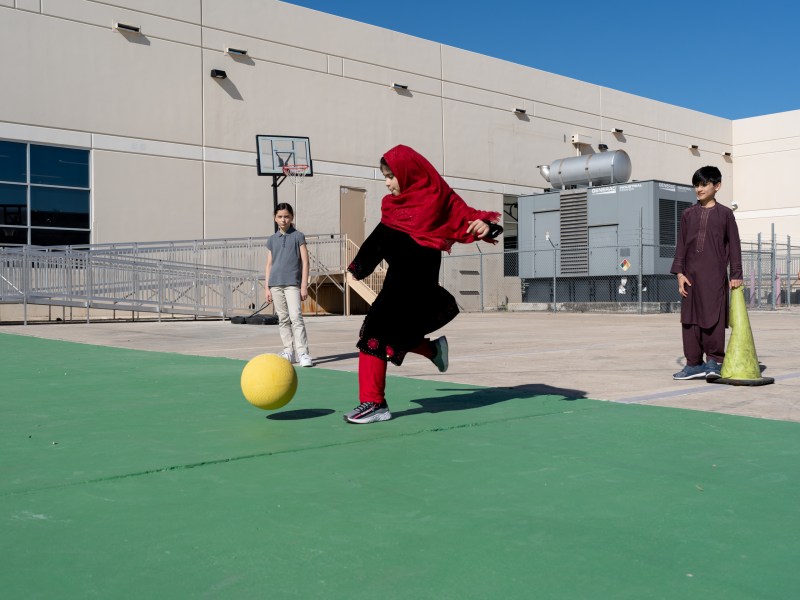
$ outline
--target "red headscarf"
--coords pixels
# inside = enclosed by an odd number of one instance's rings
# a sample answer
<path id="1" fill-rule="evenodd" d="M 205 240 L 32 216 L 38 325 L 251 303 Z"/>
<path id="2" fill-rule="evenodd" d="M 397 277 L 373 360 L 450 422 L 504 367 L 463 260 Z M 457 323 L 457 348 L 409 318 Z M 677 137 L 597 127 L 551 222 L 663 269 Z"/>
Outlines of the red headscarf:
<path id="1" fill-rule="evenodd" d="M 469 207 L 460 196 L 453 191 L 427 159 L 408 146 L 398 145 L 387 152 L 383 157 L 398 181 L 401 192 L 398 196 L 388 195 L 383 198 L 381 223 L 407 233 L 421 245 L 449 252 L 454 242 L 469 243 L 478 241 L 477 235 L 467 234 L 468 221 L 483 220 L 497 222 L 501 215 L 496 212 L 481 211 Z M 491 244 L 497 240 L 484 239 Z"/>

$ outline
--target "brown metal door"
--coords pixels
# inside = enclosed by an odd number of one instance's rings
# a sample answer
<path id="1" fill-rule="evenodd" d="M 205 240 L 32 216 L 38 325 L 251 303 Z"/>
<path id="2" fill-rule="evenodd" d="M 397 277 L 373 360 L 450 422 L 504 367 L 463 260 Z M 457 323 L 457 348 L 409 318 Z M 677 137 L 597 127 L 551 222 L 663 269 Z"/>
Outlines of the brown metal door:
<path id="1" fill-rule="evenodd" d="M 360 246 L 363 242 L 365 238 L 365 212 L 366 190 L 362 189 L 347 187 L 340 187 L 340 231 L 345 234 L 356 244 Z"/>

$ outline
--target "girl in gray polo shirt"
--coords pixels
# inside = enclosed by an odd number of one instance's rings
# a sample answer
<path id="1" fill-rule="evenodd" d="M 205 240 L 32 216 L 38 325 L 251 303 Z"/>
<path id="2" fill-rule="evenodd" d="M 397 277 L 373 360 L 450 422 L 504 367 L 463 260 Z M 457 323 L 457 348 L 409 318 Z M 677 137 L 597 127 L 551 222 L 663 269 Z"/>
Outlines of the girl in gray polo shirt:
<path id="1" fill-rule="evenodd" d="M 279 320 L 279 330 L 283 345 L 282 356 L 293 363 L 295 355 L 301 367 L 313 367 L 313 360 L 310 355 L 301 304 L 308 296 L 309 261 L 305 237 L 303 233 L 295 229 L 292 225 L 294 215 L 292 207 L 287 203 L 279 203 L 276 208 L 274 217 L 279 230 L 267 239 L 266 281 L 267 285 L 266 296 L 267 302 L 274 302 L 275 310 Z"/>

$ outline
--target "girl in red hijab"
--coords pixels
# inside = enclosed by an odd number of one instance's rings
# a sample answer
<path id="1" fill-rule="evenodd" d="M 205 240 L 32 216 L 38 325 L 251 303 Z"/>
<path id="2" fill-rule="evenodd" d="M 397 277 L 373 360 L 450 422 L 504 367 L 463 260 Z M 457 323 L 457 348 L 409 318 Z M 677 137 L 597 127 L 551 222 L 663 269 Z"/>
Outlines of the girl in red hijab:
<path id="1" fill-rule="evenodd" d="M 382 288 L 364 320 L 357 345 L 359 352 L 359 406 L 344 415 L 345 422 L 360 424 L 389 420 L 391 416 L 385 397 L 387 361 L 400 365 L 409 351 L 429 358 L 442 373 L 448 369 L 448 345 L 445 336 L 432 341 L 425 336 L 449 323 L 459 313 L 455 298 L 438 284 L 442 250 L 449 253 L 454 242 L 471 243 L 482 239 L 494 244 L 502 228 L 497 223 L 500 213 L 476 210 L 470 207 L 452 190 L 426 158 L 407 146 L 399 145 L 388 151 L 381 159 L 381 169 L 390 193 L 382 199 L 382 220 L 363 244 L 348 270 L 359 280 L 369 276 L 383 259 L 389 266 Z"/>

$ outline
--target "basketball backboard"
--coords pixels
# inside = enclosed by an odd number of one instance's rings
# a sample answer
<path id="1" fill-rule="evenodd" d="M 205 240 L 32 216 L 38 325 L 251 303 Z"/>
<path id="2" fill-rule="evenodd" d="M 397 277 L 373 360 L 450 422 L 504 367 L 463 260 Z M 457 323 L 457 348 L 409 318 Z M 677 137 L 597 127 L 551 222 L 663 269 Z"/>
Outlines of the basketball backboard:
<path id="1" fill-rule="evenodd" d="M 284 166 L 291 165 L 306 165 L 305 177 L 313 177 L 313 167 L 310 150 L 310 142 L 308 137 L 268 135 L 256 135 L 257 147 L 257 159 L 258 175 L 284 176 Z"/>

